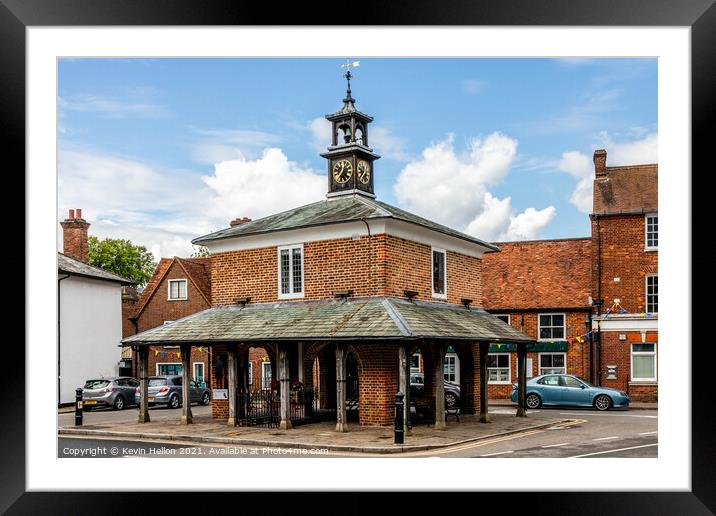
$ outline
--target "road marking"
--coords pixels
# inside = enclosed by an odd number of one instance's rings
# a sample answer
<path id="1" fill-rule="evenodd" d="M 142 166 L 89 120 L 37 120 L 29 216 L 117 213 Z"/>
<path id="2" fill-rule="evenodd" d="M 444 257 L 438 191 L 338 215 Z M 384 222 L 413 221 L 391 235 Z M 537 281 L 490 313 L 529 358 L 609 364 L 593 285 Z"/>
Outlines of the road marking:
<path id="1" fill-rule="evenodd" d="M 405 456 L 415 456 L 432 455 L 466 450 L 472 448 L 484 446 L 500 442 L 511 440 L 536 434 L 542 433 L 542 430 L 534 430 L 532 431 L 510 435 L 482 441 L 472 442 L 445 448 L 415 452 L 405 452 L 400 455 Z"/>
<path id="2" fill-rule="evenodd" d="M 618 436 L 608 436 L 610 437 L 605 437 L 592 439 L 595 441 L 600 441 L 605 440 L 616 439 L 620 437 Z"/>
<path id="3" fill-rule="evenodd" d="M 635 449 L 643 448 L 648 447 L 658 446 L 658 442 L 653 444 L 643 445 L 637 446 L 618 449 L 602 451 L 574 456 L 568 458 L 576 458 L 585 457 L 603 454 L 613 453 Z"/>
<path id="4" fill-rule="evenodd" d="M 643 415 L 621 414 L 610 414 L 592 413 L 588 414 L 582 413 L 559 413 L 562 415 L 579 415 L 585 417 L 597 416 L 620 417 L 627 417 L 648 418 L 652 418 L 656 419 L 659 416 L 653 415 Z"/>
<path id="5" fill-rule="evenodd" d="M 563 446 L 570 444 L 571 443 L 566 442 L 564 443 L 555 444 L 549 445 L 545 445 L 541 447 L 543 448 L 547 448 Z"/>
<path id="6" fill-rule="evenodd" d="M 515 453 L 511 450 L 507 450 L 509 451 L 498 452 L 494 453 L 486 454 L 481 455 L 481 457 L 487 457 L 505 454 Z"/>
<path id="7" fill-rule="evenodd" d="M 648 432 L 644 432 L 637 434 L 640 435 L 645 435 L 656 434 L 659 432 L 657 431 L 652 431 Z"/>

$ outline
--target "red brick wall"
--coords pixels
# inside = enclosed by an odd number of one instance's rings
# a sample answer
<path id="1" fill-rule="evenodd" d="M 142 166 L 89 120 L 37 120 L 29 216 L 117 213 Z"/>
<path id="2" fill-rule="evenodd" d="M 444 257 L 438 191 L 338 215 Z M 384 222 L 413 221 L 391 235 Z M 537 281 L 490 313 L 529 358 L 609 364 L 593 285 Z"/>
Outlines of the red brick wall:
<path id="1" fill-rule="evenodd" d="M 69 219 L 60 223 L 63 229 L 63 254 L 79 261 L 86 263 L 88 262 L 88 229 L 90 225 L 83 219 Z"/>
<path id="2" fill-rule="evenodd" d="M 611 307 L 615 298 L 620 299 L 620 304 L 627 312 L 636 313 L 645 312 L 646 274 L 658 274 L 658 251 L 645 251 L 645 215 L 625 215 L 605 217 L 592 221 L 592 233 L 595 239 L 592 248 L 593 254 L 592 273 L 593 271 L 594 296 L 597 297 L 598 271 L 597 223 L 600 227 L 602 269 L 601 278 L 601 297 L 604 301 L 603 312 Z M 619 278 L 620 282 L 615 282 L 613 278 Z"/>
<path id="3" fill-rule="evenodd" d="M 601 332 L 601 358 L 602 385 L 627 392 L 632 401 L 648 401 L 653 402 L 657 401 L 657 382 L 631 382 L 631 344 L 643 342 L 641 332 Z M 658 332 L 647 332 L 644 342 L 651 343 L 656 343 L 657 379 L 658 377 Z M 607 379 L 607 365 L 617 365 L 617 379 Z M 626 335 L 626 340 L 619 340 L 620 333 Z"/>
<path id="4" fill-rule="evenodd" d="M 195 286 L 182 267 L 175 261 L 170 267 L 137 319 L 138 332 L 142 332 L 155 327 L 163 325 L 165 321 L 174 321 L 203 310 L 208 309 L 210 305 Z M 178 348 L 151 347 L 149 357 L 149 373 L 153 375 L 157 374 L 156 363 L 171 363 L 182 362 L 176 355 Z M 171 279 L 187 279 L 187 300 L 168 300 L 168 284 Z M 191 374 L 193 378 L 194 362 L 203 362 L 205 379 L 207 386 L 211 387 L 209 376 L 209 352 L 205 347 L 201 353 L 197 347 L 193 347 L 191 357 Z M 167 353 L 163 358 L 161 352 Z M 136 356 L 134 362 L 138 361 Z"/>
<path id="5" fill-rule="evenodd" d="M 568 340 L 567 359 L 567 373 L 576 375 L 590 381 L 590 352 L 589 341 L 584 341 L 580 343 L 568 341 L 575 337 L 584 334 L 587 330 L 584 322 L 587 312 L 570 312 L 546 310 L 544 313 L 566 313 L 566 332 L 565 339 L 554 339 L 558 340 Z M 538 339 L 538 312 L 512 312 L 510 316 L 510 325 L 533 338 Z M 488 384 L 488 396 L 493 399 L 509 397 L 512 390 L 511 385 L 495 384 Z M 511 376 L 510 383 L 517 383 L 518 377 L 517 352 L 510 352 L 510 358 Z M 532 359 L 532 376 L 539 376 L 539 352 L 528 352 L 527 357 Z M 524 326 L 520 325 L 524 318 Z"/>
<path id="6" fill-rule="evenodd" d="M 432 255 L 430 246 L 380 234 L 355 240 L 351 238 L 304 243 L 304 299 L 317 299 L 332 298 L 335 291 L 353 290 L 353 296 L 387 295 L 403 296 L 403 290 L 417 290 L 419 299 L 432 299 L 431 280 Z M 236 297 L 249 296 L 254 303 L 278 301 L 277 256 L 276 246 L 258 249 L 225 252 L 212 255 L 212 299 L 214 305 L 234 304 Z M 446 258 L 448 302 L 457 303 L 464 297 L 473 299 L 477 305 L 482 298 L 481 281 L 481 260 L 449 251 Z"/>

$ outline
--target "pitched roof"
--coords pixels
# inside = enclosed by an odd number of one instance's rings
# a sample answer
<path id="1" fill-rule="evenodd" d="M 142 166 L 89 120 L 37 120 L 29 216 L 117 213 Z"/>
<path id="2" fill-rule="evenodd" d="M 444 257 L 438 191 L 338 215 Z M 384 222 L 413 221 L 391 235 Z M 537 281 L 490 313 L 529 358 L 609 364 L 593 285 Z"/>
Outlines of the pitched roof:
<path id="1" fill-rule="evenodd" d="M 658 210 L 658 164 L 646 164 L 641 165 L 614 167 L 606 167 L 606 176 L 594 179 L 594 190 L 593 213 L 598 214 L 635 213 L 644 213 Z"/>
<path id="2" fill-rule="evenodd" d="M 474 237 L 392 206 L 382 202 L 366 198 L 360 195 L 354 195 L 323 200 L 222 230 L 194 239 L 192 243 L 200 245 L 223 239 L 323 225 L 352 222 L 368 219 L 394 219 L 410 223 L 483 246 L 492 250 L 497 250 L 495 246 Z"/>
<path id="3" fill-rule="evenodd" d="M 487 310 L 545 308 L 582 308 L 588 306 L 588 298 L 591 292 L 591 239 L 587 238 L 572 239 L 514 242 L 499 243 L 500 252 L 485 254 L 483 258 L 483 305 Z"/>
<path id="4" fill-rule="evenodd" d="M 95 279 L 121 283 L 124 285 L 133 285 L 132 280 L 128 279 L 107 271 L 101 268 L 93 266 L 70 257 L 58 252 L 58 272 Z"/>
<path id="5" fill-rule="evenodd" d="M 142 313 L 155 293 L 173 264 L 178 263 L 186 273 L 188 278 L 197 288 L 208 304 L 210 304 L 211 294 L 210 263 L 210 257 L 192 258 L 184 258 L 175 257 L 171 258 L 161 258 L 151 278 L 140 295 L 139 304 L 133 316 L 136 318 Z"/>
<path id="6" fill-rule="evenodd" d="M 214 307 L 168 324 L 128 337 L 122 341 L 124 345 L 150 345 L 157 344 L 242 342 L 275 340 L 320 340 L 361 339 L 384 340 L 429 338 L 459 340 L 488 340 L 494 342 L 532 342 L 535 341 L 482 309 L 453 305 L 377 296 L 342 300 L 300 301 L 257 304 L 243 307 L 235 306 Z"/>

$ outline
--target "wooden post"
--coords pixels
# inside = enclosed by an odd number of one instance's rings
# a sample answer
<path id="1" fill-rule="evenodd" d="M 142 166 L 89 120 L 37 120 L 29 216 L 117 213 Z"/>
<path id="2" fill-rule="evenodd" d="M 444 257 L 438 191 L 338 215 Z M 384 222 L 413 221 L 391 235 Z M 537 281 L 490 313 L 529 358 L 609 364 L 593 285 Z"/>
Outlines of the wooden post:
<path id="1" fill-rule="evenodd" d="M 446 345 L 439 343 L 435 345 L 435 369 L 434 373 L 435 391 L 435 429 L 440 430 L 446 429 L 445 412 L 444 372 L 444 365 L 446 350 Z"/>
<path id="2" fill-rule="evenodd" d="M 403 430 L 406 436 L 409 430 L 408 427 L 410 411 L 409 382 L 410 384 L 409 369 L 409 362 L 407 356 L 407 347 L 405 344 L 401 344 L 398 349 L 399 355 L 398 354 L 399 383 L 398 389 L 404 396 L 403 425 Z"/>
<path id="3" fill-rule="evenodd" d="M 345 345 L 341 343 L 337 343 L 335 352 L 336 356 L 336 391 L 337 395 L 336 402 L 336 431 L 341 432 L 348 432 L 346 397 L 347 355 Z"/>
<path id="4" fill-rule="evenodd" d="M 480 360 L 480 422 L 485 423 L 490 423 L 490 418 L 488 412 L 488 384 L 487 357 L 490 343 L 485 341 L 479 342 Z"/>
<path id="5" fill-rule="evenodd" d="M 526 343 L 517 343 L 518 351 L 518 405 L 516 413 L 516 417 L 525 417 L 527 416 L 525 408 L 526 386 Z"/>
<path id="6" fill-rule="evenodd" d="M 145 423 L 150 422 L 148 393 L 148 364 L 149 352 L 150 350 L 148 346 L 143 346 L 138 349 L 139 366 L 140 388 L 140 403 L 138 419 L 138 423 Z"/>
<path id="7" fill-rule="evenodd" d="M 289 365 L 289 360 L 287 350 L 284 344 L 278 344 L 278 358 L 280 389 L 280 429 L 285 430 L 292 428 L 292 424 L 290 420 L 290 388 Z"/>
<path id="8" fill-rule="evenodd" d="M 236 347 L 229 345 L 227 352 L 228 382 L 228 391 L 229 411 L 227 424 L 232 427 L 237 426 L 237 399 L 238 393 L 237 362 L 237 352 Z"/>
<path id="9" fill-rule="evenodd" d="M 181 424 L 184 425 L 193 424 L 193 419 L 191 409 L 190 386 L 190 382 L 191 376 L 190 372 L 191 364 L 191 345 L 181 345 L 182 377 L 182 409 Z"/>

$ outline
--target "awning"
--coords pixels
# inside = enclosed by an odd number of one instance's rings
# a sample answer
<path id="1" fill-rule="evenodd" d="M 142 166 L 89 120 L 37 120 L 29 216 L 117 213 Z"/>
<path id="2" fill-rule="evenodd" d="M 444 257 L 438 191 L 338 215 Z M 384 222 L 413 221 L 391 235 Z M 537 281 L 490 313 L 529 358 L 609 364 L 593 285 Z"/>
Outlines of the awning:
<path id="1" fill-rule="evenodd" d="M 408 300 L 403 298 L 376 296 L 343 300 L 299 301 L 215 307 L 123 339 L 122 345 L 160 345 L 229 343 L 265 341 L 355 340 L 404 340 L 437 339 L 461 341 L 518 342 L 533 342 L 533 340 L 496 317 L 481 309 L 450 304 Z"/>
<path id="2" fill-rule="evenodd" d="M 538 341 L 533 343 L 527 344 L 527 351 L 534 352 L 566 352 L 568 349 L 568 341 L 552 341 L 548 342 L 542 341 Z M 517 352 L 517 343 L 495 343 L 490 345 L 489 353 L 510 352 Z"/>

